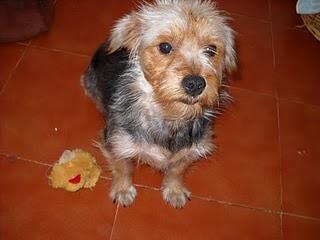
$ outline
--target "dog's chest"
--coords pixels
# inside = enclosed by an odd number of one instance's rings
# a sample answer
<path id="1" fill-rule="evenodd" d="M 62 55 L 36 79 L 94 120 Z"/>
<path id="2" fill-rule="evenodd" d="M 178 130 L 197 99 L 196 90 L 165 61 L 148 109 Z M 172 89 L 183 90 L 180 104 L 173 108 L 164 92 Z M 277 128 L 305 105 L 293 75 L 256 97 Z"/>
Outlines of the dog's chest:
<path id="1" fill-rule="evenodd" d="M 158 108 L 149 101 L 148 106 L 135 102 L 138 105 L 133 105 L 126 110 L 116 111 L 117 115 L 110 119 L 107 133 L 106 137 L 106 141 L 113 146 L 113 152 L 116 153 L 118 158 L 128 159 L 129 158 L 135 158 L 156 168 L 161 169 L 165 169 L 173 160 L 177 154 L 194 155 L 196 154 L 200 156 L 205 155 L 210 151 L 211 146 L 207 142 L 210 136 L 210 121 L 204 117 L 199 117 L 189 121 L 168 121 L 163 119 Z"/>
<path id="2" fill-rule="evenodd" d="M 141 141 L 157 145 L 160 147 L 170 151 L 170 152 L 175 153 L 182 149 L 191 147 L 194 144 L 201 140 L 207 129 L 209 121 L 204 118 L 200 117 L 192 120 L 186 121 L 181 120 L 171 121 L 163 120 L 159 114 L 146 115 L 142 114 L 141 117 L 141 124 L 139 128 L 133 129 L 132 135 L 136 137 L 138 142 Z"/>

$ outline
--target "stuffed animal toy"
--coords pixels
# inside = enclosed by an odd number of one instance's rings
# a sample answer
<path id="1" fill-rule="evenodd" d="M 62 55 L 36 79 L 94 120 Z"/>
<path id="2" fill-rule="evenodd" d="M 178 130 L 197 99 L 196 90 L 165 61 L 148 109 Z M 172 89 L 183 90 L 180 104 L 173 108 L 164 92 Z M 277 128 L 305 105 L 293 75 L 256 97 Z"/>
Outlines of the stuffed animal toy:
<path id="1" fill-rule="evenodd" d="M 62 188 L 68 191 L 76 191 L 83 187 L 86 188 L 93 188 L 98 180 L 100 175 L 101 171 L 100 167 L 96 164 L 96 160 L 91 154 L 80 149 L 77 149 L 72 151 L 68 150 L 65 150 L 60 158 L 57 163 L 55 163 L 52 169 L 50 176 L 50 182 L 52 187 L 57 188 Z"/>

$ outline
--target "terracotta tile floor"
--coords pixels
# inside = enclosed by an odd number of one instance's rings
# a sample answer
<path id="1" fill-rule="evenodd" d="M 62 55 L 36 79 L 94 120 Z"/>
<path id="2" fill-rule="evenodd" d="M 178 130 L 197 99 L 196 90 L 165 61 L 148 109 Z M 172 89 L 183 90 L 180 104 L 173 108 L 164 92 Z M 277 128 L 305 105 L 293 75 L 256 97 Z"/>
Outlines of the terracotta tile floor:
<path id="1" fill-rule="evenodd" d="M 185 177 L 187 185 L 193 193 L 192 201 L 182 210 L 175 210 L 163 202 L 159 189 L 161 185 L 161 175 L 148 167 L 140 166 L 136 169 L 134 180 L 138 187 L 138 198 L 131 208 L 122 208 L 113 204 L 107 196 L 110 181 L 106 163 L 100 153 L 92 145 L 92 140 L 97 138 L 104 122 L 95 106 L 84 94 L 79 82 L 80 76 L 84 71 L 96 46 L 106 38 L 113 22 L 134 6 L 133 2 L 125 0 L 57 0 L 55 18 L 50 32 L 24 43 L 0 44 L 0 239 L 126 239 L 292 239 L 315 240 L 320 238 L 320 107 L 320 69 L 319 65 L 320 45 L 306 30 L 295 27 L 302 23 L 294 11 L 295 0 L 251 0 L 239 1 L 219 0 L 218 5 L 233 16 L 232 24 L 237 32 L 237 44 L 240 68 L 233 76 L 231 91 L 235 101 L 216 123 L 218 153 L 194 166 Z M 82 148 L 94 154 L 104 170 L 103 176 L 93 190 L 82 190 L 74 193 L 53 189 L 49 186 L 47 176 L 51 166 L 59 157 L 63 149 Z"/>

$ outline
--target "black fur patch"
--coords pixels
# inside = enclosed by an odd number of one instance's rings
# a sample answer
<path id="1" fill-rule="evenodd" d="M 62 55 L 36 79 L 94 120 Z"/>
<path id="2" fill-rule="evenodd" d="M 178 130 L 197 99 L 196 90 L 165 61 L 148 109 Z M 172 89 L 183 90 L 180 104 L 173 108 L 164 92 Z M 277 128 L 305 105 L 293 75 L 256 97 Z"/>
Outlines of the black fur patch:
<path id="1" fill-rule="evenodd" d="M 107 46 L 104 43 L 98 50 L 94 56 L 92 60 L 92 66 L 96 74 L 98 80 L 97 85 L 98 90 L 102 93 L 102 102 L 105 109 L 108 109 L 109 103 L 110 105 L 110 100 L 113 94 L 121 83 L 119 80 L 121 75 L 125 72 L 129 65 L 128 61 L 129 57 L 129 52 L 125 49 L 120 49 L 116 51 L 111 54 L 106 54 L 105 50 Z"/>

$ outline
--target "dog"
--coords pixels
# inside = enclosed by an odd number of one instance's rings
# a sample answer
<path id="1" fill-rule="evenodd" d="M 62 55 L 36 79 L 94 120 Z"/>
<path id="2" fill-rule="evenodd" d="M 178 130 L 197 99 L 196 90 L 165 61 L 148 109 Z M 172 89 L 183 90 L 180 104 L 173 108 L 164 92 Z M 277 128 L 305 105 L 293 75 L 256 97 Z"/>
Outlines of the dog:
<path id="1" fill-rule="evenodd" d="M 221 108 L 229 98 L 224 76 L 236 68 L 236 55 L 234 45 L 234 32 L 227 23 L 228 18 L 217 9 L 215 3 L 207 0 L 156 0 L 152 3 L 144 3 L 136 10 L 117 21 L 111 32 L 111 36 L 96 51 L 83 77 L 82 82 L 86 92 L 94 100 L 106 119 L 106 124 L 100 145 L 101 151 L 108 161 L 112 175 L 112 184 L 110 195 L 114 202 L 126 207 L 133 203 L 137 193 L 132 181 L 133 165 L 135 161 L 149 165 L 164 173 L 162 188 L 163 199 L 175 208 L 182 208 L 190 198 L 191 194 L 182 181 L 187 168 L 196 161 L 212 153 L 214 146 L 212 142 L 213 134 L 213 120 L 219 113 Z"/>

